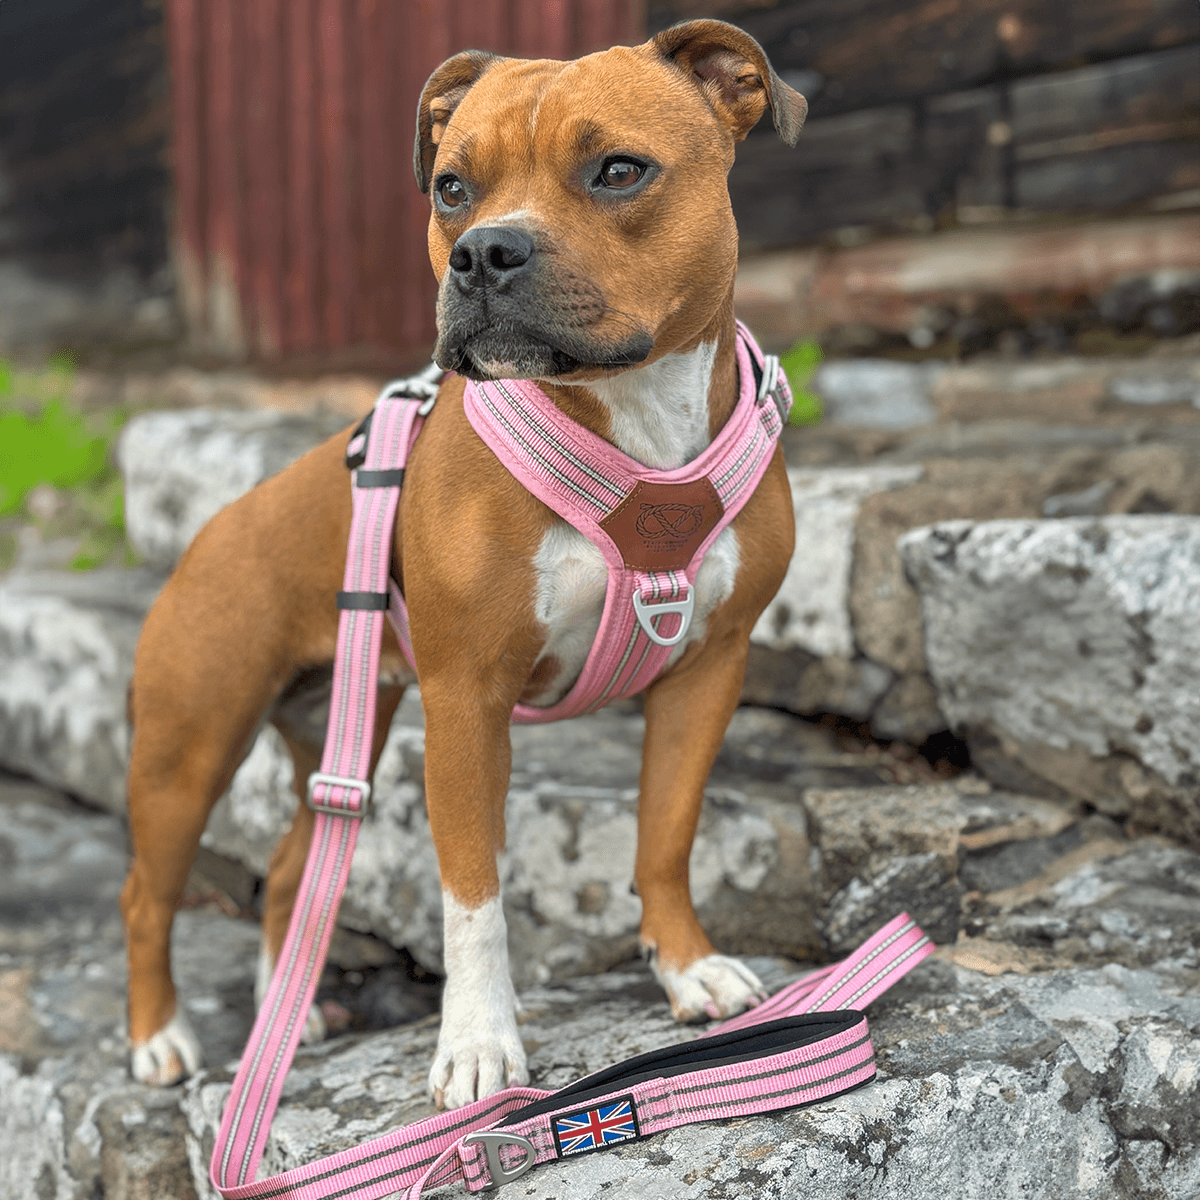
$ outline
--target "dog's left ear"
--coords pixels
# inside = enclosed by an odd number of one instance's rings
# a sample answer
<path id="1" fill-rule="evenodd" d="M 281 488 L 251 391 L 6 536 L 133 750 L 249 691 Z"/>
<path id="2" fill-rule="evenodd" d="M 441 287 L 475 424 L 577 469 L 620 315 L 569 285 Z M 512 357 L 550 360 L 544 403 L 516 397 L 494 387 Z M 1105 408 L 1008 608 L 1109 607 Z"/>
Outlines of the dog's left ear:
<path id="1" fill-rule="evenodd" d="M 742 140 L 769 106 L 777 132 L 790 147 L 796 144 L 807 113 L 807 103 L 804 97 L 779 79 L 758 43 L 741 29 L 722 21 L 707 19 L 682 23 L 665 30 L 652 39 L 651 44 L 665 58 L 673 62 L 692 77 L 713 108 L 719 119 L 729 127 L 735 140 Z"/>
<path id="2" fill-rule="evenodd" d="M 414 169 L 418 186 L 422 192 L 427 192 L 438 145 L 455 110 L 470 89 L 490 67 L 501 60 L 500 56 L 483 51 L 464 51 L 448 59 L 431 74 L 422 91 L 418 106 L 414 152 Z"/>

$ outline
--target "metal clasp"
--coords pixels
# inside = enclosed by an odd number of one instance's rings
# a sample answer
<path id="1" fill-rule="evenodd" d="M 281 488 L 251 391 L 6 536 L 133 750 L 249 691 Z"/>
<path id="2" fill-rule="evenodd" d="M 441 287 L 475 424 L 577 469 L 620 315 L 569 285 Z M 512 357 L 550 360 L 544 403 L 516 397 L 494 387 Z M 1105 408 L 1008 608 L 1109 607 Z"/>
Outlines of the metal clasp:
<path id="1" fill-rule="evenodd" d="M 307 806 L 316 813 L 360 819 L 364 817 L 368 808 L 371 794 L 371 786 L 368 781 L 318 772 L 314 772 L 308 777 L 306 799 Z M 335 806 L 323 801 L 314 800 L 314 790 L 320 784 L 358 790 L 362 798 L 360 807 L 356 809 Z"/>
<path id="2" fill-rule="evenodd" d="M 418 415 L 424 417 L 430 413 L 436 400 L 442 378 L 446 373 L 435 363 L 431 363 L 417 375 L 390 381 L 381 392 L 378 400 L 400 398 L 423 399 L 417 411 Z"/>
<path id="3" fill-rule="evenodd" d="M 791 405 L 784 397 L 782 383 L 784 378 L 780 360 L 777 356 L 768 354 L 764 358 L 762 380 L 756 397 L 760 407 L 768 397 L 773 401 L 782 421 L 786 426 Z"/>
<path id="4" fill-rule="evenodd" d="M 536 1150 L 532 1143 L 523 1136 L 512 1133 L 492 1130 L 472 1133 L 463 1138 L 463 1145 L 482 1144 L 485 1150 L 491 1179 L 489 1187 L 494 1188 L 518 1178 L 524 1174 L 535 1164 Z M 525 1158 L 513 1168 L 507 1170 L 500 1162 L 499 1147 L 506 1144 L 522 1147 L 526 1152 Z"/>
<path id="5" fill-rule="evenodd" d="M 648 637 L 656 644 L 665 647 L 672 647 L 682 641 L 690 626 L 694 609 L 695 588 L 689 585 L 687 595 L 681 600 L 645 601 L 638 591 L 634 591 L 632 597 L 633 606 L 637 620 Z M 676 633 L 667 637 L 660 635 L 655 629 L 652 623 L 654 619 L 663 617 L 671 613 L 678 613 L 681 618 L 680 626 Z"/>

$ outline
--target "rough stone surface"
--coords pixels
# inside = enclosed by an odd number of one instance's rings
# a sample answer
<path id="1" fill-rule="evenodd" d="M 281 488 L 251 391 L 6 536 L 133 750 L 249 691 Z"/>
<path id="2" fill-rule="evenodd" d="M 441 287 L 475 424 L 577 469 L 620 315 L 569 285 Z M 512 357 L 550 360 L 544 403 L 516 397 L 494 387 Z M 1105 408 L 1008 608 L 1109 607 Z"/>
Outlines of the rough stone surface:
<path id="1" fill-rule="evenodd" d="M 920 479 L 922 468 L 916 464 L 855 469 L 789 469 L 796 525 L 796 548 L 783 585 L 754 628 L 744 696 L 753 702 L 787 708 L 800 713 L 836 712 L 865 721 L 892 681 L 889 671 L 859 655 L 848 602 L 854 559 L 855 525 L 864 502 L 872 495 L 908 486 Z"/>
<path id="2" fill-rule="evenodd" d="M 939 420 L 969 422 L 1000 419 L 1025 419 L 1057 423 L 1085 422 L 1137 415 L 1120 410 L 1155 408 L 1170 410 L 1174 421 L 1194 423 L 1200 395 L 1200 362 L 1194 358 L 1142 360 L 1064 358 L 1043 363 L 987 364 L 962 366 L 942 373 L 931 385 L 930 396 Z"/>
<path id="3" fill-rule="evenodd" d="M 942 1195 L 1051 1196 L 1065 1200 L 1191 1200 L 1200 1186 L 1200 855 L 1157 837 L 1127 838 L 1113 822 L 964 780 L 954 788 L 807 790 L 805 808 L 828 848 L 814 855 L 816 873 L 843 880 L 891 862 L 954 850 L 966 884 L 957 938 L 874 1005 L 869 1012 L 880 1072 L 875 1084 L 820 1105 L 771 1116 L 692 1126 L 631 1146 L 538 1168 L 514 1187 L 533 1200 L 592 1200 L 611 1195 L 721 1200 L 796 1195 L 858 1200 L 886 1195 Z M 249 1028 L 257 925 L 222 913 L 193 890 L 173 950 L 183 998 L 212 1066 L 184 1088 L 157 1092 L 129 1081 L 124 1065 L 124 968 L 116 897 L 124 867 L 122 823 L 10 778 L 0 780 L 0 1012 L 0 1192 L 6 1199 L 211 1200 L 206 1161 L 235 1060 Z M 364 968 L 361 953 L 355 969 L 327 969 L 321 994 L 346 1006 L 353 1030 L 299 1054 L 268 1144 L 266 1170 L 297 1166 L 428 1114 L 424 1079 L 436 1040 L 435 991 L 394 968 Z M 535 1085 L 553 1088 L 614 1061 L 695 1035 L 674 1023 L 646 968 L 627 965 L 605 974 L 523 989 L 523 1030 Z M 772 988 L 796 974 L 797 964 L 777 957 L 751 960 Z M 732 765 L 748 771 L 754 746 Z"/>
<path id="4" fill-rule="evenodd" d="M 122 433 L 117 456 L 125 479 L 125 509 L 128 540 L 146 560 L 157 567 L 171 567 L 198 531 L 216 512 L 345 426 L 344 416 L 298 416 L 267 412 L 196 409 L 189 411 L 148 413 L 133 419 Z"/>
<path id="5" fill-rule="evenodd" d="M 152 572 L 111 570 L 83 575 L 60 572 L 16 572 L 0 577 L 0 762 L 83 796 L 116 812 L 124 808 L 124 775 L 129 742 L 126 718 L 126 692 L 132 671 L 133 651 L 145 612 L 162 582 Z"/>
<path id="6" fill-rule="evenodd" d="M 947 368 L 941 363 L 908 363 L 874 359 L 850 359 L 830 362 L 821 366 L 814 375 L 812 386 L 824 403 L 824 420 L 833 424 L 889 429 L 908 429 L 933 424 L 938 418 L 930 392 Z"/>
<path id="7" fill-rule="evenodd" d="M 1194 842 L 1200 841 L 1200 759 L 1195 748 L 1200 727 L 1200 697 L 1195 678 L 1195 649 L 1200 643 L 1200 519 L 1184 516 L 1112 516 L 1093 520 L 950 522 L 906 534 L 899 549 L 922 602 L 929 663 L 943 713 L 979 747 L 978 762 L 995 776 L 1019 777 L 1026 786 L 1032 780 Z"/>

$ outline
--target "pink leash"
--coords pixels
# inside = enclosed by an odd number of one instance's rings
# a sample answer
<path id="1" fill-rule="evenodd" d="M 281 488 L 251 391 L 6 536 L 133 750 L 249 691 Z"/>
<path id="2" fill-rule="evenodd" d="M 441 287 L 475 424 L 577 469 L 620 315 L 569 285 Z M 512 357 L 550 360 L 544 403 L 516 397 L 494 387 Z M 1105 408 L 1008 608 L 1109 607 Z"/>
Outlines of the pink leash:
<path id="1" fill-rule="evenodd" d="M 868 1003 L 934 950 L 928 938 L 905 914 L 894 919 L 844 962 L 810 973 L 767 1001 L 689 1043 L 653 1052 L 594 1074 L 556 1093 L 526 1087 L 509 1089 L 458 1110 L 438 1115 L 307 1166 L 254 1182 L 281 1090 L 314 997 L 360 827 L 370 799 L 369 766 L 384 615 L 395 617 L 397 590 L 389 578 L 392 536 L 405 464 L 437 389 L 434 373 L 389 386 L 348 446 L 347 463 L 355 469 L 352 522 L 343 591 L 338 593 L 339 629 L 328 729 L 321 766 L 308 780 L 308 803 L 315 813 L 312 843 L 283 949 L 239 1064 L 215 1143 L 209 1172 L 213 1185 L 227 1200 L 256 1197 L 262 1200 L 373 1200 L 401 1191 L 414 1200 L 427 1188 L 461 1180 L 471 1191 L 508 1181 L 540 1162 L 601 1148 L 696 1121 L 774 1111 L 829 1098 L 870 1081 L 876 1071 L 866 1020 L 853 1006 Z"/>

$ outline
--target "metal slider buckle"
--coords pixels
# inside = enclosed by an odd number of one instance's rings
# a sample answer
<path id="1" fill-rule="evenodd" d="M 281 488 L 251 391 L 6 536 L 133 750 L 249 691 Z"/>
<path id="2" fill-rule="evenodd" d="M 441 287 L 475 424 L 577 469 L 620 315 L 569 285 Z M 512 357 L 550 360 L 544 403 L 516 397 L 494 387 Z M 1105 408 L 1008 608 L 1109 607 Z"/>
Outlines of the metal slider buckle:
<path id="1" fill-rule="evenodd" d="M 372 787 L 368 781 L 319 772 L 313 772 L 307 779 L 306 805 L 315 813 L 346 817 L 362 820 L 369 806 Z M 362 798 L 359 809 L 335 806 L 326 802 L 314 799 L 314 789 L 321 784 L 358 790 Z"/>
<path id="2" fill-rule="evenodd" d="M 694 587 L 689 585 L 687 595 L 680 600 L 645 601 L 636 589 L 632 596 L 633 607 L 638 621 L 647 636 L 656 644 L 665 647 L 675 646 L 684 638 L 690 626 L 694 609 Z M 665 616 L 671 613 L 678 613 L 681 618 L 680 626 L 676 633 L 667 637 L 660 635 L 655 629 L 652 622 L 656 618 Z"/>
<path id="3" fill-rule="evenodd" d="M 513 1133 L 490 1130 L 468 1134 L 463 1140 L 463 1145 L 482 1144 L 485 1150 L 491 1179 L 490 1188 L 494 1188 L 518 1178 L 527 1172 L 536 1162 L 536 1150 L 532 1143 L 523 1136 Z M 518 1146 L 526 1151 L 525 1158 L 513 1168 L 507 1169 L 500 1164 L 499 1147 L 506 1144 Z"/>

